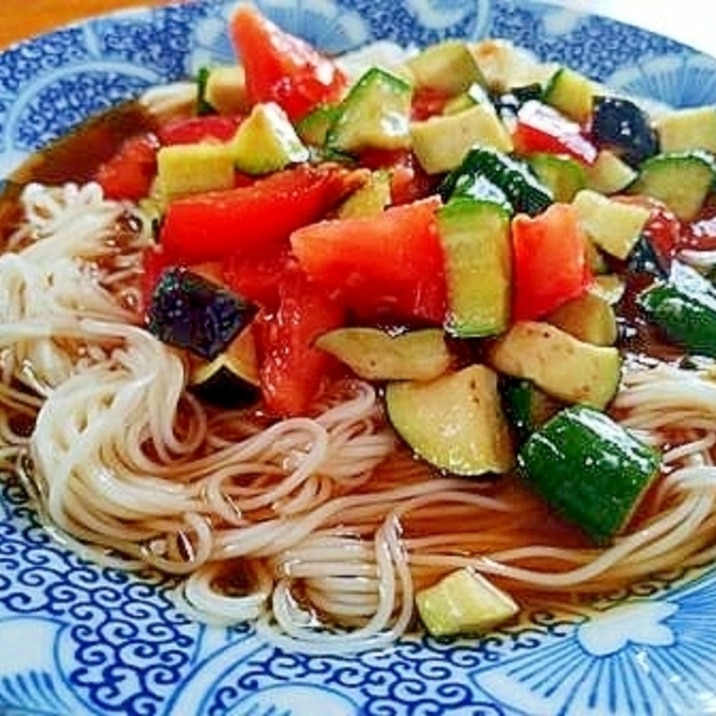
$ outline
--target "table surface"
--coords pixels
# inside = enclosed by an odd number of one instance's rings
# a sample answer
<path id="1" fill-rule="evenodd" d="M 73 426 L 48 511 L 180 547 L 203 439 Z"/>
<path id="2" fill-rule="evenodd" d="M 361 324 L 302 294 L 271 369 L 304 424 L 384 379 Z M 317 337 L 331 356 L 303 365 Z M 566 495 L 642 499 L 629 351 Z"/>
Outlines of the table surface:
<path id="1" fill-rule="evenodd" d="M 706 3 L 701 0 L 553 0 L 554 3 L 602 14 L 666 34 L 701 50 L 716 55 L 716 4 Z M 0 48 L 26 37 L 40 33 L 58 25 L 100 13 L 121 8 L 163 4 L 168 0 L 0 0 Z M 22 10 L 17 9 L 22 1 Z"/>

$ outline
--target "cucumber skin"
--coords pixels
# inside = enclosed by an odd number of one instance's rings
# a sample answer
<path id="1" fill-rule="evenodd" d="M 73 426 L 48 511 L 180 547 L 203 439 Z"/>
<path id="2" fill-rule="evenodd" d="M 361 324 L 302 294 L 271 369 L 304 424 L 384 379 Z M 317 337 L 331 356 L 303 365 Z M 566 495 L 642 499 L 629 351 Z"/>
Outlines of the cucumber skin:
<path id="1" fill-rule="evenodd" d="M 709 357 L 716 358 L 716 290 L 712 284 L 694 269 L 678 262 L 674 262 L 669 280 L 658 282 L 641 292 L 637 297 L 637 305 L 644 313 L 649 321 L 660 327 L 671 339 L 679 343 L 690 352 Z"/>
<path id="2" fill-rule="evenodd" d="M 607 544 L 628 522 L 639 500 L 660 469 L 660 456 L 657 451 L 636 439 L 606 414 L 584 406 L 572 406 L 562 410 L 524 443 L 517 457 L 518 472 L 551 506 L 567 520 L 580 526 L 588 536 L 598 544 Z"/>

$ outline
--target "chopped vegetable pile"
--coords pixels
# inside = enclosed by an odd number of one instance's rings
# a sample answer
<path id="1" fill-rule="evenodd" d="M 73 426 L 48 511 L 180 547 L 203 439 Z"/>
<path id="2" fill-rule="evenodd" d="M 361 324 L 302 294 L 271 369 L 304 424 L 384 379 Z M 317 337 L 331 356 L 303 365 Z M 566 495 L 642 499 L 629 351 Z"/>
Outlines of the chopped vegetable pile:
<path id="1" fill-rule="evenodd" d="M 647 343 L 628 342 L 640 329 L 685 353 L 716 356 L 716 291 L 709 276 L 681 260 L 683 250 L 711 249 L 715 244 L 716 108 L 682 109 L 652 117 L 633 100 L 610 96 L 590 79 L 566 67 L 557 67 L 547 80 L 517 87 L 487 79 L 474 45 L 452 40 L 429 47 L 396 68 L 370 67 L 360 78 L 349 78 L 337 62 L 285 32 L 247 5 L 233 15 L 230 31 L 241 65 L 202 70 L 194 116 L 176 118 L 152 133 L 131 138 L 96 174 L 108 197 L 148 202 L 159 215 L 156 247 L 145 256 L 147 325 L 157 336 L 192 355 L 194 390 L 221 375 L 221 406 L 258 401 L 275 417 L 306 414 L 329 378 L 349 373 L 383 384 L 387 415 L 398 433 L 418 455 L 445 472 L 471 476 L 519 471 L 560 512 L 600 543 L 621 532 L 659 469 L 659 456 L 627 433 L 607 412 L 619 386 L 626 350 L 647 351 Z M 592 478 L 588 489 L 574 484 L 575 466 L 589 464 Z"/>

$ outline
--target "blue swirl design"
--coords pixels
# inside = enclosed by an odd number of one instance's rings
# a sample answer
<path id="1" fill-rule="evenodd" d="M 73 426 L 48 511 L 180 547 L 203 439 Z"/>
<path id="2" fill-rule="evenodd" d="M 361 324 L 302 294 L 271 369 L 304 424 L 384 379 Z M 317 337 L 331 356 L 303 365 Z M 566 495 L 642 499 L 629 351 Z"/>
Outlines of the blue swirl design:
<path id="1" fill-rule="evenodd" d="M 706 571 L 697 578 L 678 574 L 635 586 L 620 597 L 571 614 L 532 613 L 519 624 L 474 641 L 407 638 L 389 649 L 344 657 L 311 655 L 278 649 L 250 627 L 212 628 L 190 622 L 173 606 L 172 585 L 153 574 L 133 575 L 89 564 L 54 541 L 39 523 L 18 482 L 4 476 L 0 492 L 0 713 L 29 714 L 161 716 L 240 716 L 324 714 L 374 716 L 452 713 L 456 716 L 503 716 L 530 713 L 653 716 L 669 713 L 703 713 L 714 704 L 716 676 L 716 570 Z M 542 58 L 562 62 L 623 89 L 683 106 L 716 102 L 716 63 L 669 40 L 603 19 L 518 0 L 285 0 L 256 0 L 263 11 L 284 26 L 331 52 L 352 49 L 370 39 L 387 38 L 403 44 L 423 44 L 452 36 L 501 36 L 536 50 Z M 159 9 L 118 13 L 17 45 L 0 56 L 0 167 L 8 169 L 33 150 L 79 123 L 86 115 L 141 91 L 149 84 L 182 78 L 203 64 L 233 61 L 233 50 L 224 30 L 234 0 L 206 0 Z"/>

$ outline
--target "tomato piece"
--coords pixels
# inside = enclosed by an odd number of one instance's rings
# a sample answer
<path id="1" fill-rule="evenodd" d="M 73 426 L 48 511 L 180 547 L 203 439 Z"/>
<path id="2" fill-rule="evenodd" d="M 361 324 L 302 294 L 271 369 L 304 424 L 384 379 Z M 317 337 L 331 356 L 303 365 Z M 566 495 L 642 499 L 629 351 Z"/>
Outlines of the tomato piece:
<path id="1" fill-rule="evenodd" d="M 281 416 L 293 416 L 304 415 L 321 388 L 324 380 L 329 378 L 337 363 L 329 354 L 314 347 L 314 342 L 322 333 L 344 325 L 344 312 L 340 305 L 330 298 L 298 269 L 286 272 L 278 290 L 279 302 L 276 311 L 271 314 L 263 313 L 259 319 L 260 382 L 267 412 Z"/>
<path id="2" fill-rule="evenodd" d="M 105 195 L 108 199 L 138 201 L 149 194 L 156 172 L 156 154 L 159 147 L 159 141 L 152 132 L 131 137 L 124 141 L 118 150 L 110 159 L 99 166 L 95 175 L 95 179 L 102 187 Z"/>
<path id="3" fill-rule="evenodd" d="M 682 248 L 687 248 L 696 250 L 711 251 L 716 250 L 716 202 L 712 196 L 706 202 L 698 216 L 691 222 L 682 226 L 682 231 L 681 240 Z"/>
<path id="4" fill-rule="evenodd" d="M 514 268 L 513 314 L 514 320 L 533 320 L 542 317 L 565 302 L 581 295 L 591 282 L 593 278 L 585 257 L 585 239 L 579 227 L 575 211 L 570 204 L 555 203 L 535 217 L 520 213 L 513 218 L 511 226 Z"/>
<path id="5" fill-rule="evenodd" d="M 441 114 L 451 97 L 441 92 L 421 88 L 416 91 L 413 98 L 411 110 L 411 119 L 415 121 L 419 121 L 427 119 L 435 115 Z"/>
<path id="6" fill-rule="evenodd" d="M 240 253 L 233 254 L 224 261 L 223 268 L 223 275 L 225 284 L 247 299 L 264 307 L 275 308 L 278 301 L 279 286 L 283 276 L 288 269 L 290 260 L 289 251 L 285 250 L 272 255 L 262 256 L 247 256 Z"/>
<path id="7" fill-rule="evenodd" d="M 208 115 L 175 119 L 168 122 L 156 131 L 161 145 L 192 144 L 207 140 L 228 141 L 233 138 L 243 119 L 241 116 Z"/>
<path id="8" fill-rule="evenodd" d="M 516 125 L 512 134 L 516 151 L 521 154 L 541 153 L 566 154 L 588 165 L 593 165 L 597 159 L 598 149 L 583 132 L 579 124 L 569 119 L 553 108 L 537 100 L 530 100 L 522 105 L 518 111 Z"/>
<path id="9" fill-rule="evenodd" d="M 325 221 L 299 229 L 291 235 L 291 247 L 304 271 L 359 318 L 376 322 L 388 319 L 441 323 L 445 316 L 446 296 L 443 256 L 435 214 L 440 202 L 436 196 L 416 203 L 390 208 L 378 216 Z"/>
<path id="10" fill-rule="evenodd" d="M 161 244 L 171 257 L 186 264 L 225 258 L 236 253 L 255 256 L 271 255 L 286 245 L 291 232 L 304 225 L 318 220 L 344 196 L 351 186 L 346 171 L 334 165 L 320 167 L 303 165 L 270 175 L 247 185 L 223 191 L 216 191 L 179 198 L 169 204 L 160 232 Z"/>
<path id="11" fill-rule="evenodd" d="M 237 10 L 230 20 L 230 32 L 233 43 L 246 72 L 246 90 L 251 103 L 272 101 L 280 104 L 292 120 L 300 119 L 319 104 L 330 104 L 340 99 L 348 83 L 347 78 L 336 63 L 304 40 L 284 31 L 253 7 L 243 3 Z"/>

